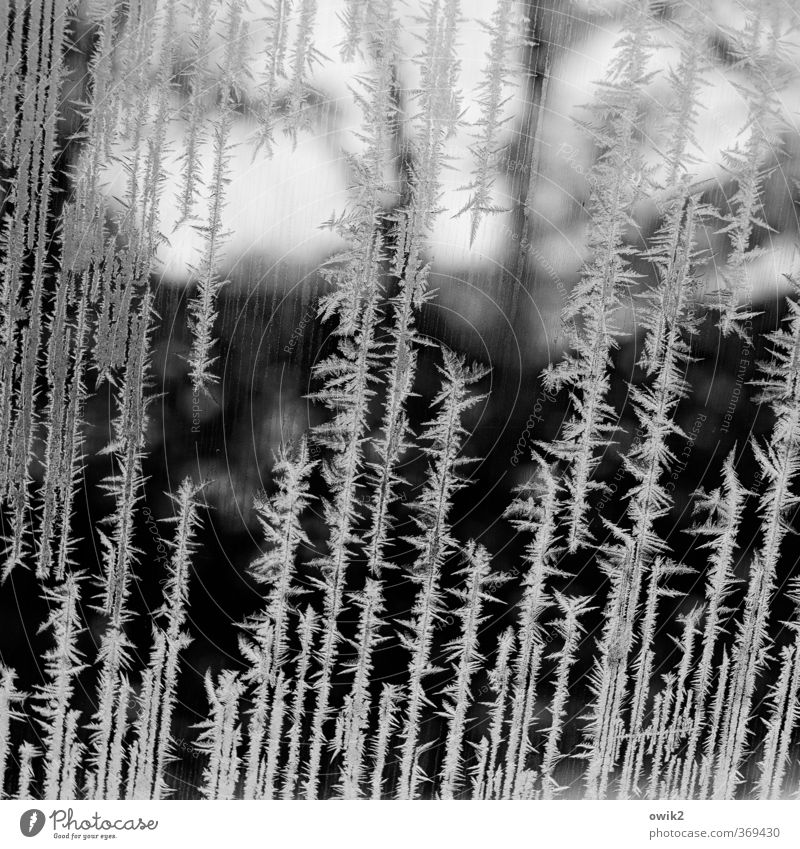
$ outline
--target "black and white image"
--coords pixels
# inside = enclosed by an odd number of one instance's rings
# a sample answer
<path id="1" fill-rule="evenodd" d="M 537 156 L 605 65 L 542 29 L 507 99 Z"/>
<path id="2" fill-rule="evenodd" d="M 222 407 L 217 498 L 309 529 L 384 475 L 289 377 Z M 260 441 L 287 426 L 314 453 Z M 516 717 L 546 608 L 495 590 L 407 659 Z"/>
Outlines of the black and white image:
<path id="1" fill-rule="evenodd" d="M 778 800 L 800 795 L 800 67 L 800 7 L 792 0 L 0 0 L 0 799 L 35 800 Z"/>

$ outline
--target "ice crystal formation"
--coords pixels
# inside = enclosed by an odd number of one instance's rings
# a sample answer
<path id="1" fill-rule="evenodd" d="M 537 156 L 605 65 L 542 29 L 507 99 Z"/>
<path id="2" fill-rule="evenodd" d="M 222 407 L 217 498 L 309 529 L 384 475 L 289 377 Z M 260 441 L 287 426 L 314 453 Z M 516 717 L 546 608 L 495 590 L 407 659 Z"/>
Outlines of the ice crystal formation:
<path id="1" fill-rule="evenodd" d="M 326 5 L 312 0 L 11 0 L 0 4 L 0 595 L 4 617 L 17 604 L 24 615 L 0 635 L 0 795 L 5 798 L 90 799 L 320 799 L 785 798 L 800 793 L 800 587 L 792 555 L 800 497 L 800 277 L 775 273 L 784 301 L 767 315 L 753 290 L 771 233 L 797 240 L 797 230 L 769 215 L 781 181 L 789 185 L 799 146 L 790 100 L 797 20 L 790 3 L 736 0 L 729 27 L 710 33 L 699 1 L 610 3 L 620 36 L 573 130 L 590 154 L 584 178 L 582 263 L 559 294 L 564 337 L 522 375 L 521 392 L 531 408 L 544 391 L 551 419 L 523 440 L 510 465 L 526 475 L 489 490 L 480 469 L 483 446 L 505 438 L 493 363 L 438 332 L 440 227 L 461 225 L 468 253 L 489 233 L 511 236 L 523 261 L 543 263 L 531 203 L 544 194 L 542 106 L 553 69 L 551 22 L 575 3 L 491 0 L 479 22 L 461 0 L 351 0 L 337 4 L 335 50 L 319 46 Z M 220 481 L 203 473 L 194 447 L 169 493 L 159 491 L 181 405 L 192 408 L 192 434 L 225 406 L 236 360 L 230 305 L 242 274 L 228 211 L 238 203 L 236 170 L 272 164 L 273 189 L 338 108 L 349 120 L 342 206 L 314 223 L 338 246 L 310 274 L 314 296 L 294 331 L 271 324 L 309 410 L 303 429 L 259 426 L 283 415 L 281 390 L 266 389 L 253 403 L 250 440 L 273 464 L 256 495 L 232 472 L 229 482 L 257 545 L 243 546 L 211 509 Z M 757 406 L 765 423 L 714 454 L 688 504 L 678 485 L 712 405 L 700 371 L 714 344 L 739 346 L 736 398 Z M 713 180 L 697 166 L 716 65 L 724 59 L 741 109 Z M 187 237 L 196 247 L 186 290 L 165 296 L 163 252 Z M 231 618 L 204 587 L 230 553 L 243 603 L 241 616 Z M 326 103 L 319 81 L 334 65 L 347 75 L 338 106 Z M 223 413 L 210 450 L 237 452 Z M 480 509 L 486 500 L 503 504 L 484 525 Z M 482 32 L 486 52 L 475 56 L 468 38 Z M 486 264 L 479 263 L 469 284 L 481 291 Z M 633 351 L 621 393 L 622 353 Z"/>

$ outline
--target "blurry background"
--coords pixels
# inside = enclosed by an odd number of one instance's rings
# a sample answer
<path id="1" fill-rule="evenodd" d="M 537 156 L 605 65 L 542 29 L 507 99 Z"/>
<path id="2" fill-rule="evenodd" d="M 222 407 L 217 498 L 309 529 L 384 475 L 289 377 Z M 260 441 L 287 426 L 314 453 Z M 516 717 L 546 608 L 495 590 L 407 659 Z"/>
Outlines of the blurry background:
<path id="1" fill-rule="evenodd" d="M 310 367 L 325 341 L 325 330 L 315 318 L 316 303 L 324 285 L 318 269 L 342 244 L 324 223 L 344 211 L 349 182 L 348 155 L 361 150 L 361 114 L 351 86 L 368 67 L 362 55 L 342 60 L 347 3 L 328 0 L 317 5 L 312 39 L 318 54 L 308 77 L 313 91 L 304 108 L 305 129 L 290 133 L 287 118 L 291 80 L 278 78 L 272 153 L 257 145 L 258 111 L 262 107 L 265 70 L 263 47 L 269 28 L 260 2 L 246 6 L 247 33 L 242 42 L 249 81 L 238 94 L 224 220 L 227 284 L 221 297 L 222 381 L 214 403 L 202 404 L 200 438 L 191 433 L 191 394 L 181 361 L 188 343 L 181 312 L 203 244 L 196 220 L 179 221 L 180 174 L 185 153 L 188 92 L 176 85 L 171 108 L 161 220 L 165 240 L 158 255 L 159 367 L 171 407 L 152 437 L 165 445 L 164 466 L 176 480 L 189 471 L 214 480 L 207 496 L 231 531 L 248 526 L 253 492 L 264 484 L 277 443 L 301 434 L 317 415 L 304 400 Z M 490 37 L 480 23 L 492 10 L 476 0 L 465 0 L 460 34 L 463 119 L 448 141 L 441 207 L 430 242 L 436 299 L 425 317 L 425 331 L 493 367 L 492 404 L 504 426 L 490 426 L 496 438 L 515 443 L 540 390 L 536 378 L 543 365 L 559 357 L 565 341 L 558 315 L 586 257 L 588 174 L 593 158 L 593 136 L 578 126 L 611 59 L 620 32 L 623 4 L 610 2 L 519 3 L 518 74 L 506 105 L 505 148 L 499 159 L 494 198 L 501 211 L 483 218 L 476 239 L 470 243 L 470 215 L 455 215 L 467 201 L 477 94 Z M 747 138 L 747 107 L 735 86 L 744 76 L 731 52 L 728 31 L 744 24 L 741 5 L 734 1 L 704 3 L 707 49 L 713 65 L 700 114 L 696 179 L 710 181 L 706 197 L 722 208 L 732 188 L 722 154 Z M 794 202 L 800 150 L 796 133 L 787 134 L 764 188 L 764 216 L 771 230 L 756 231 L 764 251 L 750 270 L 755 298 L 768 310 L 779 310 L 784 274 L 792 269 L 797 222 Z M 420 3 L 410 0 L 400 5 L 402 58 L 396 70 L 398 101 L 407 120 L 415 114 L 411 98 L 419 83 L 415 61 L 422 25 Z M 653 3 L 659 45 L 651 64 L 654 72 L 674 65 L 683 34 L 669 2 Z M 649 90 L 641 138 L 656 168 L 660 140 L 652 135 L 671 94 L 667 78 L 656 74 Z M 718 288 L 717 270 L 725 261 L 724 237 L 709 230 L 708 291 Z M 655 203 L 636 210 L 637 232 L 629 233 L 632 243 L 643 244 L 659 222 Z M 209 40 L 208 73 L 221 63 L 225 28 L 221 10 Z M 191 16 L 181 6 L 177 75 L 190 56 Z M 794 73 L 780 92 L 790 119 L 795 115 L 800 76 Z M 81 97 L 81 46 L 90 44 L 89 20 L 78 39 L 73 95 Z M 123 196 L 124 168 L 108 167 L 107 190 L 111 200 Z M 703 402 L 724 411 L 726 368 L 714 366 L 718 393 Z M 202 176 L 211 178 L 213 139 L 206 137 L 197 152 Z M 404 181 L 403 121 L 397 139 L 396 183 Z M 620 354 L 620 375 L 631 377 L 632 354 Z M 291 46 L 299 17 L 291 16 L 286 39 Z M 711 329 L 702 341 L 714 350 L 719 341 Z M 800 45 L 789 44 L 788 56 L 800 58 Z M 210 95 L 204 108 L 213 116 L 215 105 Z"/>
<path id="2" fill-rule="evenodd" d="M 275 449 L 323 419 L 323 412 L 306 401 L 312 366 L 329 344 L 326 327 L 316 317 L 316 303 L 325 285 L 319 268 L 342 244 L 325 223 L 344 210 L 350 180 L 348 155 L 361 149 L 360 114 L 352 82 L 367 70 L 366 58 L 347 49 L 346 3 L 319 0 L 313 26 L 314 61 L 299 131 L 290 116 L 291 78 L 279 78 L 273 91 L 275 126 L 271 151 L 257 141 L 266 80 L 263 47 L 268 29 L 262 4 L 250 0 L 242 52 L 249 82 L 237 93 L 230 178 L 223 218 L 227 283 L 220 296 L 218 385 L 210 398 L 194 399 L 184 362 L 191 342 L 186 326 L 186 305 L 203 241 L 195 220 L 182 220 L 178 199 L 190 104 L 183 68 L 191 56 L 192 6 L 180 6 L 179 33 L 161 218 L 164 241 L 158 254 L 154 285 L 158 315 L 154 364 L 158 400 L 150 407 L 147 507 L 156 520 L 172 514 L 167 496 L 186 475 L 208 482 L 204 490 L 208 506 L 191 594 L 190 629 L 196 638 L 185 660 L 199 698 L 200 674 L 209 666 L 237 666 L 236 629 L 229 627 L 257 608 L 261 597 L 245 571 L 261 544 L 252 507 L 254 494 L 268 488 Z M 547 400 L 538 379 L 543 366 L 559 357 L 566 342 L 558 315 L 586 257 L 588 180 L 594 150 L 591 133 L 579 127 L 620 34 L 622 3 L 559 0 L 518 4 L 517 70 L 506 107 L 505 148 L 498 160 L 494 197 L 500 211 L 485 217 L 472 241 L 469 215 L 455 215 L 466 202 L 476 96 L 490 39 L 479 21 L 490 14 L 489 3 L 464 0 L 460 42 L 463 121 L 448 141 L 448 167 L 429 257 L 438 294 L 421 319 L 422 332 L 492 367 L 488 398 L 476 411 L 466 453 L 482 459 L 474 467 L 474 486 L 461 495 L 455 529 L 460 539 L 479 538 L 503 567 L 518 558 L 521 546 L 502 515 L 513 488 L 526 479 L 533 441 L 554 437 L 565 413 L 565 399 Z M 677 482 L 671 541 L 677 556 L 690 548 L 691 495 L 701 486 L 716 486 L 720 459 L 770 424 L 737 388 L 741 340 L 723 339 L 709 320 L 696 343 L 697 362 L 688 377 L 695 394 L 679 408 L 679 424 L 695 436 L 688 464 Z M 742 25 L 743 12 L 736 0 L 711 0 L 704 4 L 704 36 L 712 68 L 701 114 L 695 179 L 710 181 L 704 196 L 722 209 L 733 190 L 722 154 L 747 136 L 747 108 L 736 87 L 743 73 L 731 51 L 729 29 Z M 757 234 L 764 251 L 751 267 L 758 330 L 775 327 L 783 312 L 784 276 L 793 266 L 797 232 L 796 179 L 800 172 L 800 136 L 789 125 L 764 186 L 764 227 Z M 82 143 L 69 140 L 80 126 L 80 112 L 69 105 L 84 99 L 100 4 L 87 0 L 78 5 L 61 128 L 66 157 L 78 163 Z M 396 98 L 408 115 L 417 85 L 421 4 L 410 0 L 398 6 L 403 26 Z M 39 620 L 28 607 L 18 608 L 4 595 L 4 657 L 24 669 L 37 652 L 25 622 Z M 87 494 L 107 472 L 98 451 L 109 441 L 108 396 L 100 392 L 87 410 Z M 635 425 L 625 400 L 637 357 L 636 327 L 618 354 L 613 399 L 620 413 L 619 450 L 624 453 Z M 674 64 L 683 33 L 669 0 L 652 3 L 660 42 L 651 66 L 657 70 Z M 137 542 L 145 553 L 137 587 L 144 610 L 158 605 L 160 588 L 155 577 L 160 530 L 139 528 Z M 649 89 L 642 141 L 648 150 L 660 146 L 653 134 L 671 91 L 665 78 L 656 75 Z M 583 553 L 570 564 L 575 592 L 597 593 L 602 581 Z M 109 504 L 88 500 L 79 508 L 88 561 L 94 563 L 93 528 Z M 636 210 L 630 241 L 642 245 L 658 223 L 657 200 Z M 713 291 L 726 254 L 721 235 L 708 230 L 707 291 Z M 221 13 L 209 33 L 209 92 L 225 44 Z M 800 73 L 789 73 L 779 92 L 789 121 L 796 120 Z M 425 363 L 419 368 L 417 420 L 425 420 L 435 374 Z M 123 196 L 124 167 L 109 164 L 103 177 L 112 206 Z M 381 674 L 388 678 L 406 657 L 391 641 L 382 650 Z M 401 187 L 406 168 L 402 120 L 398 127 L 394 181 Z M 212 138 L 204 138 L 197 154 L 206 181 L 212 169 Z M 621 463 L 614 449 L 605 457 L 599 476 L 613 482 Z M 15 597 L 29 598 L 36 585 L 32 575 L 15 575 Z M 624 512 L 623 483 L 608 508 L 610 519 Z M 196 722 L 199 700 L 183 705 L 182 724 Z M 217 107 L 211 94 L 193 100 L 211 117 Z M 702 594 L 702 585 L 688 582 L 685 606 Z M 424 466 L 410 462 L 406 475 L 421 483 Z M 322 542 L 321 521 L 308 526 L 312 544 Z M 788 42 L 786 56 L 800 61 L 800 43 Z M 291 16 L 286 43 L 297 39 L 297 16 Z M 143 86 L 152 81 L 156 69 L 139 68 Z M 145 634 L 149 626 L 144 616 L 134 627 Z"/>

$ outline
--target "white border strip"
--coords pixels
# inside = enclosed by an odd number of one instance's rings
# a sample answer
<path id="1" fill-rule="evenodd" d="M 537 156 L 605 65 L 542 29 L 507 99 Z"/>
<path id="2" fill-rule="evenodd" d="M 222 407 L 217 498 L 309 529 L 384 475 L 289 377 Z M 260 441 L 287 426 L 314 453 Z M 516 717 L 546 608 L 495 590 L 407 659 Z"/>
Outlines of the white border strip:
<path id="1" fill-rule="evenodd" d="M 178 849 L 273 847 L 280 849 L 471 849 L 553 849 L 673 847 L 800 847 L 800 803 L 796 801 L 774 802 L 651 802 L 540 801 L 534 802 L 319 802 L 165 801 L 53 802 L 34 800 L 0 802 L 0 848 L 63 845 L 166 847 Z M 22 833 L 33 828 L 33 837 Z"/>

